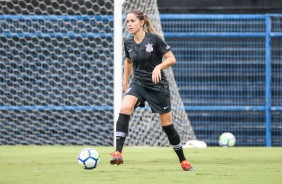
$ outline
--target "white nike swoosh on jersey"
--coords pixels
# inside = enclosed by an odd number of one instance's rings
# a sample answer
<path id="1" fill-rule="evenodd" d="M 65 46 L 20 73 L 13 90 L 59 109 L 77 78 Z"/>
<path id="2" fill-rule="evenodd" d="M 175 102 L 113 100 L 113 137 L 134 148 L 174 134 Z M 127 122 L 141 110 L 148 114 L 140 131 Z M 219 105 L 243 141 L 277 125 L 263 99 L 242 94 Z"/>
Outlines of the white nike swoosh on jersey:
<path id="1" fill-rule="evenodd" d="M 130 49 L 130 50 L 127 51 L 129 52 L 134 51 L 132 50 L 134 49 Z"/>

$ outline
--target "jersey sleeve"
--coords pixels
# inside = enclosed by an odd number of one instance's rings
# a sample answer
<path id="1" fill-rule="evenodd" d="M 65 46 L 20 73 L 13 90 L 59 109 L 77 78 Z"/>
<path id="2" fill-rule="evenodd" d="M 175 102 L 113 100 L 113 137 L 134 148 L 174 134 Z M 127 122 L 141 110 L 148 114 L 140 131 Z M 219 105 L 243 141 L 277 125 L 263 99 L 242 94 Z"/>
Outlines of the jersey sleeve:
<path id="1" fill-rule="evenodd" d="M 132 59 L 131 58 L 130 56 L 126 45 L 127 45 L 126 42 L 124 42 L 124 46 L 125 54 L 126 58 Z"/>
<path id="2" fill-rule="evenodd" d="M 162 55 L 163 55 L 167 52 L 171 50 L 170 46 L 168 45 L 167 44 L 163 39 L 156 35 L 155 38 L 156 36 L 156 48 L 161 54 Z"/>

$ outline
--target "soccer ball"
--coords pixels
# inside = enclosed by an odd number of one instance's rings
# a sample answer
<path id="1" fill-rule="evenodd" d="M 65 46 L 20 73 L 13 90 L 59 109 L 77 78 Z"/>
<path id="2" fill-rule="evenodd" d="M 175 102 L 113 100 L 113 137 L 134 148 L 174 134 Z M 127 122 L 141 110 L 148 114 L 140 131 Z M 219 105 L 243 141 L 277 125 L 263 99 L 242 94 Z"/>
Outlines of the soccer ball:
<path id="1" fill-rule="evenodd" d="M 236 142 L 236 138 L 235 137 L 232 133 L 228 132 L 226 132 L 222 134 L 221 135 L 219 138 L 219 145 L 225 147 L 230 147 L 234 146 Z"/>
<path id="2" fill-rule="evenodd" d="M 78 161 L 79 165 L 80 165 L 85 169 L 90 170 L 96 168 L 98 165 L 100 160 L 100 156 L 98 152 L 95 149 L 91 148 L 86 148 L 81 151 L 80 152 L 78 156 Z"/>

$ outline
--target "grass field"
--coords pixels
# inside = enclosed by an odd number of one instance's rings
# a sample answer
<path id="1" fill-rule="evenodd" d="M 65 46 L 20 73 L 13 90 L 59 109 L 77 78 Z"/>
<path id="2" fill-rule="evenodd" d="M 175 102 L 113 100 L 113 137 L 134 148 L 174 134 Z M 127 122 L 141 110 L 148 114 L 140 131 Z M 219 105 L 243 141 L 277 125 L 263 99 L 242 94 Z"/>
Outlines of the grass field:
<path id="1" fill-rule="evenodd" d="M 202 149 L 185 149 L 185 154 L 196 169 L 191 172 L 186 172 L 181 169 L 176 156 L 172 148 L 144 147 L 124 147 L 124 158 L 125 162 L 123 165 L 113 166 L 109 164 L 110 157 L 109 153 L 113 150 L 113 147 L 95 147 L 99 152 L 101 156 L 101 161 L 98 167 L 94 170 L 85 170 L 80 167 L 77 162 L 77 156 L 80 150 L 85 147 L 77 146 L 0 146 L 0 183 L 7 184 L 39 184 L 44 183 L 49 184 L 82 184 L 86 183 L 105 184 L 136 184 L 134 183 L 143 184 L 189 183 L 202 184 L 206 183 L 211 184 L 236 184 L 240 183 L 245 184 L 278 184 L 282 183 L 282 148 L 222 148 L 218 147 Z"/>

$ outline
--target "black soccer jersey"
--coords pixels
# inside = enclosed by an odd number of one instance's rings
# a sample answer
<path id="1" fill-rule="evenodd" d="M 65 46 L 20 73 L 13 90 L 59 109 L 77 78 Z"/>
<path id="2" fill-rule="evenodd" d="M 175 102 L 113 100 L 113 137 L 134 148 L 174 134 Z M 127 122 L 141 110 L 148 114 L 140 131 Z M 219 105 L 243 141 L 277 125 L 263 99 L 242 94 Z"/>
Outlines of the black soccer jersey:
<path id="1" fill-rule="evenodd" d="M 125 41 L 124 44 L 125 51 L 126 57 L 131 59 L 133 63 L 133 75 L 132 79 L 133 81 L 137 81 L 143 85 L 148 86 L 148 87 L 156 85 L 152 81 L 152 73 L 155 67 L 162 62 L 163 55 L 167 52 L 171 50 L 171 49 L 160 37 L 155 34 L 146 32 L 145 37 L 142 42 L 138 44 L 135 42 L 133 37 L 130 38 Z M 161 82 L 166 81 L 166 78 L 163 71 L 161 73 Z"/>

